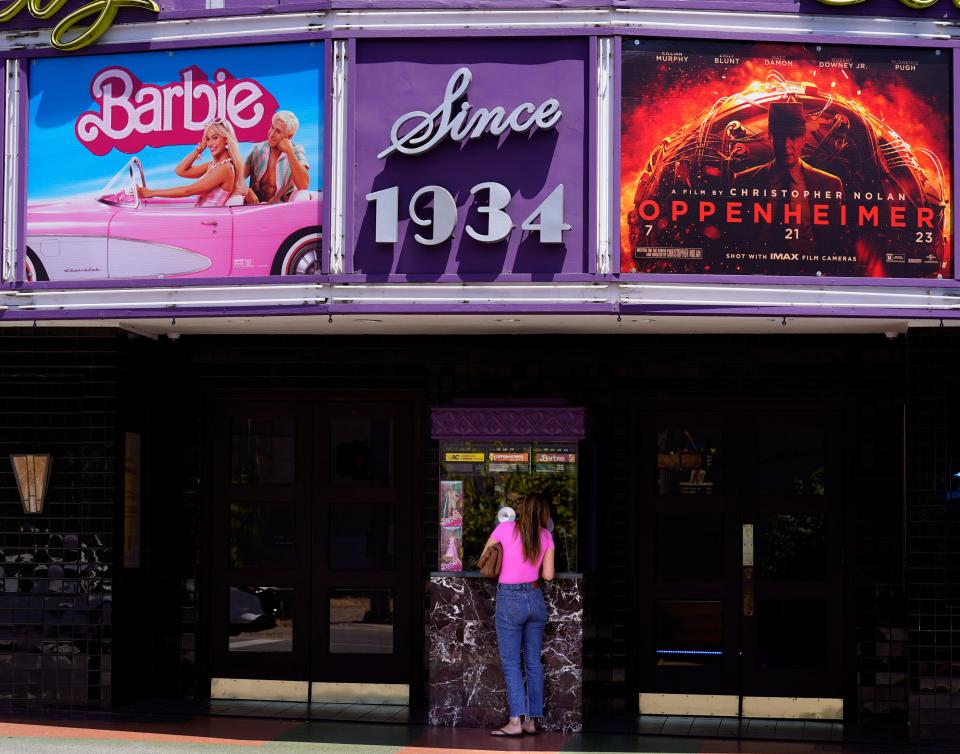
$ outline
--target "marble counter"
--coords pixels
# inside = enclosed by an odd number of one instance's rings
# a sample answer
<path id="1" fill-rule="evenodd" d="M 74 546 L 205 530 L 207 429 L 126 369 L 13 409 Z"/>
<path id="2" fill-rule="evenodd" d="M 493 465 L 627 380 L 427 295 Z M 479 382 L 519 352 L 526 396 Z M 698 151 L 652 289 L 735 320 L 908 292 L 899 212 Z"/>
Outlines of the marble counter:
<path id="1" fill-rule="evenodd" d="M 438 726 L 495 727 L 507 721 L 506 695 L 497 647 L 494 619 L 495 582 L 475 574 L 436 573 L 431 576 L 429 587 L 428 642 L 429 650 L 429 724 Z M 575 732 L 581 731 L 582 653 L 582 621 L 583 607 L 582 582 L 578 574 L 560 574 L 554 581 L 543 586 L 549 617 L 545 632 L 543 654 L 545 686 L 544 730 Z"/>

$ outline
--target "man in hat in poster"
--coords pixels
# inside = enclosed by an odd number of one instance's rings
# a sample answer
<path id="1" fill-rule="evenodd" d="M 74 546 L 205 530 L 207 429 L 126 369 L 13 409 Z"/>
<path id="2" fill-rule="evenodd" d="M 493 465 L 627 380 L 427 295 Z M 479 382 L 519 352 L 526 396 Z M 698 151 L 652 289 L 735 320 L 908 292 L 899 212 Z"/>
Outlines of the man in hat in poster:
<path id="1" fill-rule="evenodd" d="M 774 102 L 769 106 L 768 121 L 768 135 L 773 148 L 774 160 L 738 173 L 734 179 L 734 186 L 773 189 L 794 190 L 818 192 L 824 197 L 828 191 L 842 194 L 843 184 L 837 176 L 813 167 L 800 158 L 806 141 L 807 125 L 802 102 Z"/>
<path id="2" fill-rule="evenodd" d="M 812 251 L 816 246 L 815 232 L 811 219 L 811 202 L 837 204 L 843 199 L 843 183 L 837 176 L 809 165 L 801 157 L 807 136 L 807 124 L 802 103 L 793 101 L 771 103 L 768 114 L 768 134 L 774 153 L 774 160 L 735 174 L 733 184 L 736 189 L 758 189 L 776 192 L 774 203 L 777 207 L 786 202 L 800 212 L 800 220 L 789 225 L 777 224 L 763 225 L 758 236 L 768 248 L 776 247 L 792 251 Z M 753 198 L 756 203 L 768 203 L 770 194 Z"/>

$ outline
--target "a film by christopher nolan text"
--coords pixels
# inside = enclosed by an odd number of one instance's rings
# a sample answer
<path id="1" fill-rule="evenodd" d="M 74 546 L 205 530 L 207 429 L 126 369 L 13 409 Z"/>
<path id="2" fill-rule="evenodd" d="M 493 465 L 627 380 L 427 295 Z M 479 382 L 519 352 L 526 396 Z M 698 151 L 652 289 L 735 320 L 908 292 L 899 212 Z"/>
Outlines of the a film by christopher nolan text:
<path id="1" fill-rule="evenodd" d="M 622 58 L 621 187 L 621 272 L 912 278 L 952 277 L 952 228 L 951 79 L 950 50 L 625 39 Z"/>

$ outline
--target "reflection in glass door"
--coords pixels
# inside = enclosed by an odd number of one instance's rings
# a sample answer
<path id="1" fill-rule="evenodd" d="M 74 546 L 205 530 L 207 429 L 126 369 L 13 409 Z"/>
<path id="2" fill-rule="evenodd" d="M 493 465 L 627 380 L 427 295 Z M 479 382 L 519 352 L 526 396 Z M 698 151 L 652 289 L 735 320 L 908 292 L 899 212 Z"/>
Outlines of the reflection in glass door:
<path id="1" fill-rule="evenodd" d="M 639 521 L 650 554 L 640 561 L 640 669 L 641 713 L 842 718 L 840 638 L 842 633 L 841 488 L 836 446 L 840 437 L 827 416 L 814 413 L 704 412 L 689 415 L 673 414 L 658 416 L 646 432 L 646 457 L 656 460 L 654 478 L 647 477 L 650 504 L 641 509 Z"/>
<path id="2" fill-rule="evenodd" d="M 354 404 L 343 401 L 325 408 L 323 430 L 320 435 L 327 471 L 318 477 L 320 520 L 315 528 L 315 557 L 312 563 L 314 639 L 312 657 L 312 680 L 320 682 L 407 683 L 409 675 L 410 613 L 409 597 L 411 572 L 409 522 L 412 456 L 411 421 L 407 407 L 400 404 Z"/>
<path id="3" fill-rule="evenodd" d="M 840 469 L 832 460 L 839 457 L 839 435 L 824 416 L 794 414 L 781 416 L 755 416 L 751 427 L 745 427 L 742 469 L 741 517 L 744 524 L 754 526 L 755 558 L 753 569 L 754 609 L 742 617 L 743 675 L 744 695 L 757 698 L 745 704 L 745 713 L 775 705 L 769 698 L 788 697 L 828 700 L 819 705 L 821 717 L 842 717 L 842 679 L 840 649 L 842 630 L 842 559 Z M 812 701 L 799 707 L 812 708 Z"/>
<path id="4" fill-rule="evenodd" d="M 210 510 L 211 671 L 214 678 L 269 679 L 288 682 L 289 698 L 307 700 L 310 682 L 407 683 L 409 679 L 410 519 L 410 470 L 413 452 L 409 406 L 393 403 L 237 401 L 220 404 L 211 435 L 214 480 Z"/>

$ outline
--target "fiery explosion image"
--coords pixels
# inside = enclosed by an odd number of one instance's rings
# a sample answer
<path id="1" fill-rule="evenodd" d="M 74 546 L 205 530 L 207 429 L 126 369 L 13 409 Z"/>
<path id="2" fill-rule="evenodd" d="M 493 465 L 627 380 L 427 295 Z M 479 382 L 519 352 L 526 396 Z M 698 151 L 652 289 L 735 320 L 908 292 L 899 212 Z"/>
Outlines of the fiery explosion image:
<path id="1" fill-rule="evenodd" d="M 623 106 L 621 172 L 621 272 L 805 275 L 932 278 L 951 276 L 952 195 L 949 62 L 938 51 L 705 42 L 696 44 L 669 40 L 626 40 L 623 55 Z"/>

